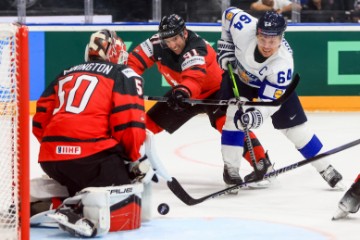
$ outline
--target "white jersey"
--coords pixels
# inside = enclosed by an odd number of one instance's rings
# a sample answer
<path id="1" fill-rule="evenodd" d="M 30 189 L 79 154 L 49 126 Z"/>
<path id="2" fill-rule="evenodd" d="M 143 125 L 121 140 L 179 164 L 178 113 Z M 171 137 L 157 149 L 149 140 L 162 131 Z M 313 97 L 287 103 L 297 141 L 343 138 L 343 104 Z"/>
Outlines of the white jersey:
<path id="1" fill-rule="evenodd" d="M 223 13 L 222 20 L 222 33 L 221 38 L 226 41 L 231 42 L 235 45 L 236 67 L 234 71 L 244 83 L 253 87 L 259 88 L 259 99 L 266 101 L 272 100 L 280 96 L 284 92 L 286 87 L 292 81 L 293 67 L 293 61 L 292 50 L 284 38 L 278 51 L 270 57 L 261 63 L 255 61 L 254 53 L 257 46 L 256 30 L 257 18 L 252 16 L 238 8 L 229 8 Z"/>

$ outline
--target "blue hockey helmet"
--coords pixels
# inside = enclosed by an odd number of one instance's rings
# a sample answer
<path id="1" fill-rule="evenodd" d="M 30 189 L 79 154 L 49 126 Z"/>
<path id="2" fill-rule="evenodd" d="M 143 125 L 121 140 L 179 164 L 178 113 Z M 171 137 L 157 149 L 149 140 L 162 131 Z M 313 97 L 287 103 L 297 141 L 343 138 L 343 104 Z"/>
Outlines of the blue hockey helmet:
<path id="1" fill-rule="evenodd" d="M 257 34 L 260 34 L 268 36 L 282 36 L 287 26 L 287 22 L 285 18 L 280 14 L 273 11 L 268 11 L 263 14 L 258 21 L 257 26 Z"/>
<path id="2" fill-rule="evenodd" d="M 164 16 L 161 21 L 159 25 L 159 35 L 161 39 L 164 39 L 172 37 L 182 33 L 185 28 L 185 22 L 183 19 L 183 18 L 176 14 L 172 14 L 169 16 Z"/>

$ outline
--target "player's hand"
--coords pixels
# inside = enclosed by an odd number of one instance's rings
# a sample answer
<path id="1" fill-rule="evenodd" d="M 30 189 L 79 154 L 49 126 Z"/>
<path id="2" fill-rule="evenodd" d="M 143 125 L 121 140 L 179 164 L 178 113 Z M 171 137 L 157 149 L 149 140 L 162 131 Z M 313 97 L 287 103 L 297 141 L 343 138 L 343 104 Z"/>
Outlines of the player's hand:
<path id="1" fill-rule="evenodd" d="M 225 41 L 221 39 L 219 39 L 217 45 L 218 50 L 217 53 L 217 61 L 220 66 L 223 70 L 228 70 L 228 64 L 230 64 L 234 67 L 233 68 L 236 66 L 235 47 L 233 43 Z"/>
<path id="2" fill-rule="evenodd" d="M 254 129 L 260 127 L 263 122 L 263 117 L 260 111 L 254 108 L 249 108 L 245 113 L 240 109 L 235 113 L 234 120 L 235 125 L 237 129 L 242 129 L 245 127 L 249 129 L 253 128 Z"/>
<path id="3" fill-rule="evenodd" d="M 168 106 L 174 110 L 174 111 L 178 112 L 182 111 L 189 106 L 191 106 L 187 103 L 183 102 L 184 99 L 189 98 L 190 98 L 190 92 L 187 87 L 180 85 L 178 85 L 172 89 L 172 93 L 167 102 Z"/>
<path id="4" fill-rule="evenodd" d="M 130 176 L 133 180 L 133 182 L 137 182 L 148 183 L 154 178 L 155 179 L 157 179 L 155 172 L 152 167 L 151 164 L 146 155 L 144 157 L 137 161 L 130 163 Z"/>

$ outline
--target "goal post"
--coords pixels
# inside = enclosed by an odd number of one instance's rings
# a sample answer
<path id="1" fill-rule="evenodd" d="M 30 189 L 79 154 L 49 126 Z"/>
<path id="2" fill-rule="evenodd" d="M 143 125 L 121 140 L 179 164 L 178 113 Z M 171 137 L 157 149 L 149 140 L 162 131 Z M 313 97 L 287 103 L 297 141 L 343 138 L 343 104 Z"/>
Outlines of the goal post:
<path id="1" fill-rule="evenodd" d="M 2 239 L 30 240 L 30 226 L 29 221 L 30 217 L 29 184 L 30 180 L 29 145 L 29 123 L 30 119 L 29 106 L 29 60 L 28 37 L 28 27 L 17 24 L 0 23 L 0 139 L 0 235 Z"/>

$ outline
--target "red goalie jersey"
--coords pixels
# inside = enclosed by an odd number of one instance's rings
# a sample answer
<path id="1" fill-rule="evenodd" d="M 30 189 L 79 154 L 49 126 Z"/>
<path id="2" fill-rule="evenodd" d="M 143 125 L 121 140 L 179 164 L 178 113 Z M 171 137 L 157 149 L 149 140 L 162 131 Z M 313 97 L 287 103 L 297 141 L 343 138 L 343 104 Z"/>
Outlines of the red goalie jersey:
<path id="1" fill-rule="evenodd" d="M 113 147 L 118 144 L 122 147 L 125 158 L 134 161 L 140 157 L 139 150 L 145 139 L 145 117 L 142 85 L 143 79 L 131 69 L 125 66 L 106 62 L 91 61 L 73 67 L 65 71 L 54 81 L 45 90 L 37 103 L 36 113 L 33 119 L 33 132 L 41 144 L 39 158 L 39 162 L 72 160 L 87 157 Z"/>

